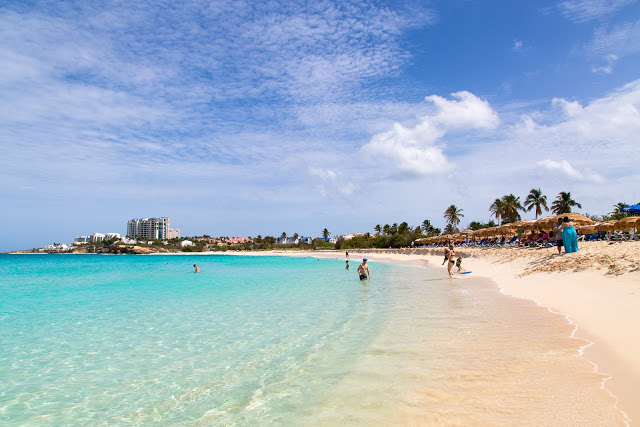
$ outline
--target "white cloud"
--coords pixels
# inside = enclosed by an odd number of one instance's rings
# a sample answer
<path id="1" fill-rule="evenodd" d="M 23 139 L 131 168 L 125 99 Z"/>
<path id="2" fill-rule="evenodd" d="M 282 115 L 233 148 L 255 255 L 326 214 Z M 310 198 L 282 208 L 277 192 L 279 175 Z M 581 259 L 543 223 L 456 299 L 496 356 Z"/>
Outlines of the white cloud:
<path id="1" fill-rule="evenodd" d="M 627 6 L 636 2 L 636 0 L 567 0 L 559 3 L 558 6 L 561 12 L 566 18 L 578 23 L 582 23 L 598 19 L 612 15 L 617 11 Z"/>
<path id="2" fill-rule="evenodd" d="M 517 39 L 515 40 L 514 41 L 514 45 L 512 49 L 517 52 L 522 51 L 523 47 L 524 46 L 522 41 Z"/>
<path id="3" fill-rule="evenodd" d="M 614 61 L 620 58 L 640 52 L 640 20 L 617 25 L 609 29 L 600 26 L 595 32 L 591 41 L 587 44 L 586 49 L 588 58 L 592 60 L 599 60 Z"/>
<path id="4" fill-rule="evenodd" d="M 359 185 L 346 179 L 341 172 L 330 169 L 325 169 L 317 167 L 309 167 L 309 174 L 314 177 L 320 178 L 320 181 L 317 186 L 318 190 L 323 197 L 327 197 L 332 193 L 338 192 L 341 196 L 347 197 L 351 196 L 359 187 Z"/>
<path id="5" fill-rule="evenodd" d="M 466 91 L 462 91 L 452 94 L 453 101 L 436 95 L 428 96 L 424 98 L 435 106 L 435 114 L 424 116 L 415 127 L 409 128 L 399 123 L 395 123 L 391 129 L 374 135 L 369 142 L 362 147 L 362 152 L 379 167 L 390 167 L 390 175 L 403 176 L 416 176 L 438 174 L 448 171 L 451 166 L 443 150 L 444 144 L 443 138 L 448 132 L 475 129 L 488 130 L 493 129 L 499 124 L 498 114 L 490 107 L 489 103 Z"/>
<path id="6" fill-rule="evenodd" d="M 601 176 L 592 172 L 581 172 L 575 169 L 567 160 L 557 161 L 547 159 L 537 162 L 537 165 L 551 171 L 557 171 L 572 179 L 589 181 L 597 183 L 601 183 L 605 181 Z"/>

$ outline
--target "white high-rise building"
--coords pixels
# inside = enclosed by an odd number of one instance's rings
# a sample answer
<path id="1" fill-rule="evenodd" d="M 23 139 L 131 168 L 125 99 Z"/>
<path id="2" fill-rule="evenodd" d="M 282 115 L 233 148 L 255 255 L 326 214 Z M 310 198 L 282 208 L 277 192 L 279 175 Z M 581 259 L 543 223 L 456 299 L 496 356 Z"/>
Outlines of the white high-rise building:
<path id="1" fill-rule="evenodd" d="M 170 229 L 170 219 L 166 217 L 154 218 L 132 219 L 128 221 L 127 228 L 127 236 L 133 238 L 142 237 L 154 240 L 165 240 L 176 237 L 179 237 L 179 229 Z"/>

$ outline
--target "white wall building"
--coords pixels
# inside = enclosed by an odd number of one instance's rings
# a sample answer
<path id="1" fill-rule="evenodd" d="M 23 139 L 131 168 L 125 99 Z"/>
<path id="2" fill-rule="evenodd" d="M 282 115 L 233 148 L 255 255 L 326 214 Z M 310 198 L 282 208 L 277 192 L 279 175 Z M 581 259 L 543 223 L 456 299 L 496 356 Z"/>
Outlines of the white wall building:
<path id="1" fill-rule="evenodd" d="M 194 246 L 194 243 L 192 241 L 186 240 L 184 240 L 180 242 L 181 247 Z"/>
<path id="2" fill-rule="evenodd" d="M 100 242 L 104 240 L 105 240 L 105 234 L 99 233 L 93 233 L 90 237 L 89 241 L 92 242 Z"/>
<path id="3" fill-rule="evenodd" d="M 160 218 L 152 218 L 132 219 L 128 221 L 127 228 L 127 236 L 132 238 L 141 237 L 147 238 L 153 240 L 166 240 L 172 238 L 179 237 L 180 229 L 170 229 L 170 219 L 167 217 L 162 217 Z"/>

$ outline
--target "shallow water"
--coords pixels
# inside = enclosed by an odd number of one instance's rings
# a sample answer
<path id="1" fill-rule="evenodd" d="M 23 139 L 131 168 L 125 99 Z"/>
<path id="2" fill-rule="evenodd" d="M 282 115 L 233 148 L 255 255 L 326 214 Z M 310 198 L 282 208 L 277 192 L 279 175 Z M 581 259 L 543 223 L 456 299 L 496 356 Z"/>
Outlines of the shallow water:
<path id="1" fill-rule="evenodd" d="M 0 260 L 0 424 L 32 425 L 141 424 L 155 423 L 189 425 L 303 424 L 307 425 L 432 424 L 496 425 L 623 424 L 623 415 L 614 408 L 614 398 L 601 388 L 602 379 L 578 353 L 585 342 L 570 337 L 573 327 L 563 318 L 526 301 L 504 296 L 490 283 L 470 277 L 449 281 L 444 270 L 373 263 L 371 282 L 358 282 L 354 266 L 347 272 L 341 260 L 274 257 L 196 256 L 5 255 Z M 197 263 L 203 272 L 193 275 L 193 264 Z"/>

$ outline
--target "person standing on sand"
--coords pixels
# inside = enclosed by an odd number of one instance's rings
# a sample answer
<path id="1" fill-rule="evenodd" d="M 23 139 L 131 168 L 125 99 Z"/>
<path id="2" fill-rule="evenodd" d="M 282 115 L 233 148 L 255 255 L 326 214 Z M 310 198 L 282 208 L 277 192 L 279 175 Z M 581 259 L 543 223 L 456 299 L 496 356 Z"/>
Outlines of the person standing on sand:
<path id="1" fill-rule="evenodd" d="M 360 280 L 363 280 L 370 279 L 370 273 L 369 268 L 367 264 L 367 260 L 368 259 L 364 258 L 362 264 L 360 264 L 357 271 L 358 271 L 359 276 Z"/>
<path id="2" fill-rule="evenodd" d="M 574 227 L 574 224 L 566 215 L 563 220 L 563 227 L 562 231 L 563 237 L 563 241 L 565 249 L 565 253 L 569 253 L 578 252 L 578 246 L 577 233 Z"/>
<path id="3" fill-rule="evenodd" d="M 199 267 L 195 264 L 193 265 L 195 269 L 195 273 L 199 273 L 200 271 Z"/>
<path id="4" fill-rule="evenodd" d="M 452 269 L 455 263 L 455 252 L 452 244 L 449 248 L 448 269 L 449 277 L 453 277 Z"/>
<path id="5" fill-rule="evenodd" d="M 349 255 L 348 251 L 345 252 L 346 257 L 347 261 L 349 259 Z"/>
<path id="6" fill-rule="evenodd" d="M 563 245 L 563 231 L 562 233 L 563 225 L 563 220 L 562 218 L 558 218 L 558 222 L 557 223 L 554 227 L 554 233 L 556 237 L 556 247 L 557 245 L 558 254 L 561 254 L 561 252 Z"/>

